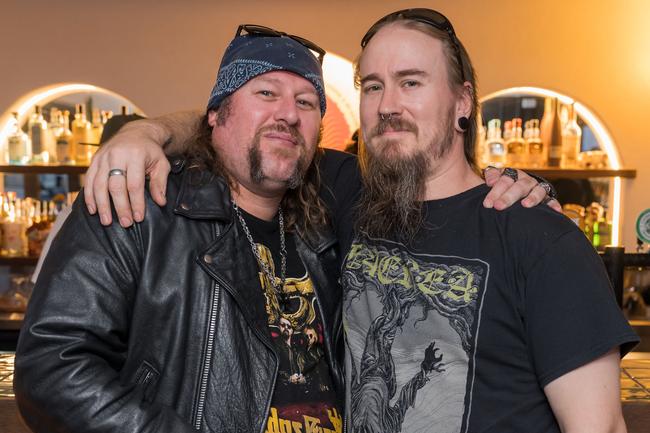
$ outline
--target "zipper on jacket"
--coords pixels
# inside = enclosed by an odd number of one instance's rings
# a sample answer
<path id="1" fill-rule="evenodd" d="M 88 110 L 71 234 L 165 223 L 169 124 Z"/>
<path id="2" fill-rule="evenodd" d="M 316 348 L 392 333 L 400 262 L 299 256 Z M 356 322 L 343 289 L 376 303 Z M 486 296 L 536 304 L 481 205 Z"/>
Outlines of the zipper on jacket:
<path id="1" fill-rule="evenodd" d="M 345 397 L 346 390 L 344 390 L 344 398 L 342 411 L 343 425 L 343 433 L 347 433 L 347 424 L 346 407 L 345 407 L 347 400 Z M 322 321 L 324 321 L 325 317 L 322 308 L 320 299 L 318 294 L 318 290 L 314 289 L 314 294 L 318 308 L 319 313 Z M 344 389 L 345 389 L 346 381 L 345 373 L 342 366 L 337 365 L 336 371 L 337 369 L 340 378 L 343 382 Z M 337 361 L 335 352 L 336 350 L 336 344 L 331 344 L 330 356 L 334 363 Z M 325 340 L 328 340 L 334 343 L 330 335 L 328 339 L 327 327 L 324 325 L 323 330 Z M 342 327 L 343 318 L 341 317 L 338 327 L 340 330 Z M 344 338 L 342 332 L 340 332 L 341 338 Z"/>
<path id="2" fill-rule="evenodd" d="M 215 281 L 213 286 L 212 297 L 212 302 L 210 307 L 208 327 L 208 337 L 201 376 L 198 402 L 195 412 L 193 425 L 196 430 L 200 430 L 205 404 L 209 374 L 211 366 L 215 334 L 216 334 L 216 321 L 219 298 L 219 284 Z M 214 231 L 217 238 L 219 235 L 219 229 L 217 225 Z"/>

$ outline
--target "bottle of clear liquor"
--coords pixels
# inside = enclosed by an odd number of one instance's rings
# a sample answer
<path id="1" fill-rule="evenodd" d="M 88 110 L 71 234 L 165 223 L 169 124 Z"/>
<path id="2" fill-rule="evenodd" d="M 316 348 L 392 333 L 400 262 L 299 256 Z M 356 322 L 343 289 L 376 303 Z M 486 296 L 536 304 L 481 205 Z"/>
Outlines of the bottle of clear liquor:
<path id="1" fill-rule="evenodd" d="M 512 121 L 512 130 L 510 139 L 506 141 L 506 146 L 507 152 L 506 157 L 506 161 L 509 166 L 522 167 L 526 165 L 527 161 L 527 152 L 526 143 L 523 138 L 522 133 L 522 118 L 514 118 Z"/>
<path id="2" fill-rule="evenodd" d="M 562 132 L 562 157 L 561 166 L 564 168 L 576 168 L 578 164 L 578 157 L 581 146 L 582 131 L 577 122 L 577 114 L 573 103 L 568 107 L 568 118 Z"/>
<path id="3" fill-rule="evenodd" d="M 17 112 L 13 112 L 11 131 L 7 139 L 7 157 L 9 164 L 13 164 L 24 165 L 29 163 L 31 159 L 31 144 L 29 136 L 21 129 Z"/>
<path id="4" fill-rule="evenodd" d="M 57 147 L 57 137 L 61 134 L 63 126 L 61 114 L 59 109 L 55 107 L 50 108 L 47 136 L 48 149 L 47 149 L 49 156 L 49 162 L 54 163 L 58 162 Z"/>
<path id="5" fill-rule="evenodd" d="M 52 137 L 47 124 L 42 114 L 40 106 L 36 105 L 34 108 L 34 112 L 30 117 L 28 124 L 28 134 L 30 138 L 32 146 L 32 163 L 46 163 L 50 162 L 50 153 L 52 150 Z"/>
<path id="6" fill-rule="evenodd" d="M 61 133 L 61 129 L 63 125 L 62 126 L 60 115 L 60 110 L 53 106 L 50 110 L 50 120 L 48 124 L 48 128 L 51 133 L 55 137 Z"/>
<path id="7" fill-rule="evenodd" d="M 493 119 L 488 122 L 488 128 L 486 144 L 488 155 L 489 163 L 494 166 L 499 167 L 504 167 L 506 160 L 506 152 L 504 142 L 501 136 L 501 123 L 500 119 Z"/>
<path id="8" fill-rule="evenodd" d="M 529 127 L 527 129 L 528 133 L 526 138 L 528 150 L 528 163 L 529 167 L 537 168 L 546 167 L 546 153 L 545 148 L 540 136 L 539 119 L 531 119 L 528 123 Z"/>
<path id="9" fill-rule="evenodd" d="M 62 113 L 59 113 L 61 128 L 60 132 L 56 137 L 56 150 L 59 163 L 66 164 L 70 164 L 74 162 L 74 158 L 71 151 L 72 148 L 73 136 L 72 132 L 69 127 L 70 123 L 69 118 L 70 112 L 66 110 Z"/>
<path id="10" fill-rule="evenodd" d="M 91 126 L 86 117 L 84 104 L 76 104 L 75 111 L 74 120 L 72 123 L 73 145 L 76 164 L 85 165 L 89 164 L 92 153 L 91 146 L 87 144 L 91 139 L 90 130 L 91 132 Z"/>

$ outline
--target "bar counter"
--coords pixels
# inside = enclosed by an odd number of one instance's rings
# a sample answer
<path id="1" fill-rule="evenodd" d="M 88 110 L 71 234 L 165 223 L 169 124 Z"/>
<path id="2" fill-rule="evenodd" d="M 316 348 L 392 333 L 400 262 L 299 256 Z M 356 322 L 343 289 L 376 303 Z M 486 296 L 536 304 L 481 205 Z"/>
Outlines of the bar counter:
<path id="1" fill-rule="evenodd" d="M 650 429 L 650 353 L 640 352 L 632 352 L 623 359 L 621 371 L 621 397 L 628 433 L 647 433 Z M 16 406 L 12 387 L 14 364 L 14 354 L 10 352 L 0 353 L 0 424 L 2 433 L 29 433 L 29 429 L 25 426 L 20 417 Z"/>

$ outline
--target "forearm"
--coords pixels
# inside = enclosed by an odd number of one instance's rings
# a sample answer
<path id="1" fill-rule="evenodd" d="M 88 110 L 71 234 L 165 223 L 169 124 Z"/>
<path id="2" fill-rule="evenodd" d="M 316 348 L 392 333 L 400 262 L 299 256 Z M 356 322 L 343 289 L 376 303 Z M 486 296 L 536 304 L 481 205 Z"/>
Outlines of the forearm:
<path id="1" fill-rule="evenodd" d="M 563 433 L 626 433 L 626 428 L 622 413 L 620 400 L 619 367 L 620 360 L 618 346 L 605 355 L 590 362 L 562 376 L 548 384 L 544 389 L 552 409 Z"/>
<path id="2" fill-rule="evenodd" d="M 165 134 L 162 138 L 163 148 L 167 155 L 183 153 L 188 144 L 195 134 L 197 129 L 197 125 L 201 118 L 201 112 L 196 110 L 172 113 L 151 119 L 160 124 Z"/>

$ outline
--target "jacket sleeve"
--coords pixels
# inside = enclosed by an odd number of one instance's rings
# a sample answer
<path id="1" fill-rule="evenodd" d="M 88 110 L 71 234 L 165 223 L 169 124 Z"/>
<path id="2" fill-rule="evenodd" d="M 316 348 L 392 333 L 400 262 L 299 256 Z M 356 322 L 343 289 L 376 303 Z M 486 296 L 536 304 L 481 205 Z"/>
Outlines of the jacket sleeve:
<path id="1" fill-rule="evenodd" d="M 20 336 L 16 355 L 14 385 L 17 404 L 25 421 L 34 432 L 193 432 L 192 427 L 179 417 L 171 407 L 145 401 L 142 387 L 121 376 L 129 345 L 129 326 L 143 252 L 139 227 L 124 229 L 117 225 L 102 227 L 97 216 L 87 214 L 81 193 L 70 215 L 53 242 L 33 292 Z"/>

